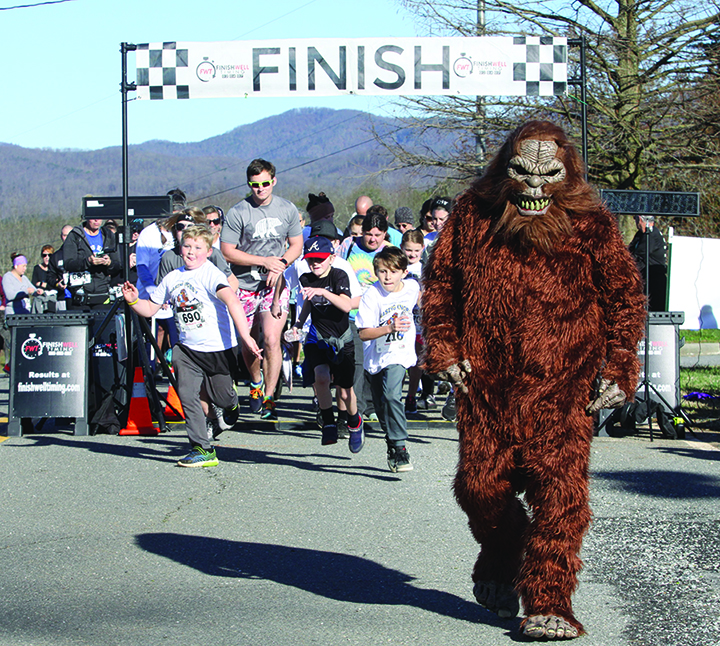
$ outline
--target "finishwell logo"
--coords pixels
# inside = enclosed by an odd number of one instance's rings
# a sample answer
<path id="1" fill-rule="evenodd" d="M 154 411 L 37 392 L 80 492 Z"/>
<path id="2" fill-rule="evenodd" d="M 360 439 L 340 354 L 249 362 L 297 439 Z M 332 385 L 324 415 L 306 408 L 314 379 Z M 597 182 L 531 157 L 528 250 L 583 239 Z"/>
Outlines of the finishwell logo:
<path id="1" fill-rule="evenodd" d="M 41 356 L 43 349 L 42 338 L 37 338 L 35 334 L 31 333 L 28 338 L 23 343 L 21 347 L 21 353 L 27 360 L 33 360 Z"/>

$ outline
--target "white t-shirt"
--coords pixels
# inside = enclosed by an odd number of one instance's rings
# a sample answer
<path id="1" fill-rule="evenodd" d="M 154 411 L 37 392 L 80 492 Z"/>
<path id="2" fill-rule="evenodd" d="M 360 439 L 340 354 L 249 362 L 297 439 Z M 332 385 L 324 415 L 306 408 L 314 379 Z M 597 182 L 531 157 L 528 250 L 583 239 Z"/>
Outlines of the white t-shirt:
<path id="1" fill-rule="evenodd" d="M 364 343 L 364 369 L 374 375 L 389 365 L 398 364 L 408 368 L 416 364 L 415 341 L 416 329 L 412 314 L 413 309 L 417 302 L 419 293 L 419 286 L 416 280 L 402 280 L 403 289 L 398 292 L 389 293 L 383 289 L 379 282 L 372 285 L 363 295 L 355 321 L 358 328 L 372 328 L 388 325 L 393 317 L 407 316 L 411 322 L 410 329 L 403 333 L 392 333 Z"/>
<path id="2" fill-rule="evenodd" d="M 170 301 L 179 334 L 179 342 L 192 350 L 203 352 L 213 352 L 226 350 L 237 345 L 237 339 L 234 324 L 225 304 L 216 296 L 217 288 L 222 285 L 230 289 L 227 276 L 210 262 L 206 261 L 197 269 L 189 270 L 184 267 L 174 270 L 165 276 L 152 295 L 150 300 L 158 305 Z"/>

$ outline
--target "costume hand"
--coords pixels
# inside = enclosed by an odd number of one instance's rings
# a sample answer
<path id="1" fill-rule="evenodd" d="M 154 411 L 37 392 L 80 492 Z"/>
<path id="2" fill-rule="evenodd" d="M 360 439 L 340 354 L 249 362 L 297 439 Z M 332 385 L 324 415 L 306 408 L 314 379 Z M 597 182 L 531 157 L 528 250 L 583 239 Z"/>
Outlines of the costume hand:
<path id="1" fill-rule="evenodd" d="M 626 402 L 627 396 L 619 387 L 616 383 L 602 378 L 598 390 L 598 395 L 594 401 L 590 402 L 586 408 L 586 412 L 591 415 L 604 408 L 619 408 Z"/>
<path id="2" fill-rule="evenodd" d="M 459 388 L 463 393 L 468 394 L 468 389 L 464 382 L 471 370 L 471 366 L 469 360 L 464 360 L 459 363 L 450 365 L 447 369 L 436 374 L 440 379 L 450 381 L 457 391 Z"/>

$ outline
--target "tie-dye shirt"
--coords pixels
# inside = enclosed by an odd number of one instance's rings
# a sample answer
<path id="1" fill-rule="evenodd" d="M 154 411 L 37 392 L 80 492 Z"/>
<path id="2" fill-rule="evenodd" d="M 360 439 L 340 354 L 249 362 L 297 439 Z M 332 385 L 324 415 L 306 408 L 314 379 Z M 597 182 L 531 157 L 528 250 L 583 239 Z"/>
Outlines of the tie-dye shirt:
<path id="1" fill-rule="evenodd" d="M 386 242 L 373 251 L 366 250 L 362 243 L 362 236 L 346 238 L 338 248 L 335 254 L 347 260 L 355 274 L 361 287 L 362 293 L 364 293 L 377 281 L 377 277 L 374 272 L 373 261 L 374 257 L 380 250 L 384 248 Z M 350 311 L 350 320 L 354 321 L 357 310 Z"/>
<path id="2" fill-rule="evenodd" d="M 384 248 L 385 243 L 375 250 L 371 251 L 366 250 L 362 243 L 362 236 L 346 238 L 335 253 L 349 262 L 360 284 L 363 293 L 372 285 L 377 281 L 373 266 L 373 260 L 375 256 L 380 250 Z"/>

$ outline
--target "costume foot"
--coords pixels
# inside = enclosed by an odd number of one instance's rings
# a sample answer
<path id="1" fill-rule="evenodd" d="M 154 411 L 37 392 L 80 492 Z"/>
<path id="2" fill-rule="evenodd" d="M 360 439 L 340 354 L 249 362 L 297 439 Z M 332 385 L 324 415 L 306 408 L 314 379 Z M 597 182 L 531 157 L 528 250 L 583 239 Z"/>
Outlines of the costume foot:
<path id="1" fill-rule="evenodd" d="M 580 633 L 578 629 L 563 618 L 558 616 L 552 615 L 546 616 L 540 615 L 536 615 L 527 618 L 524 623 L 523 630 L 523 634 L 531 639 L 548 640 L 570 639 L 578 637 Z"/>
<path id="2" fill-rule="evenodd" d="M 510 619 L 516 616 L 519 611 L 519 605 L 518 596 L 514 588 L 510 584 L 502 583 L 497 583 L 490 581 L 479 581 L 474 584 L 473 593 L 478 603 L 492 612 L 496 613 L 501 619 Z"/>

